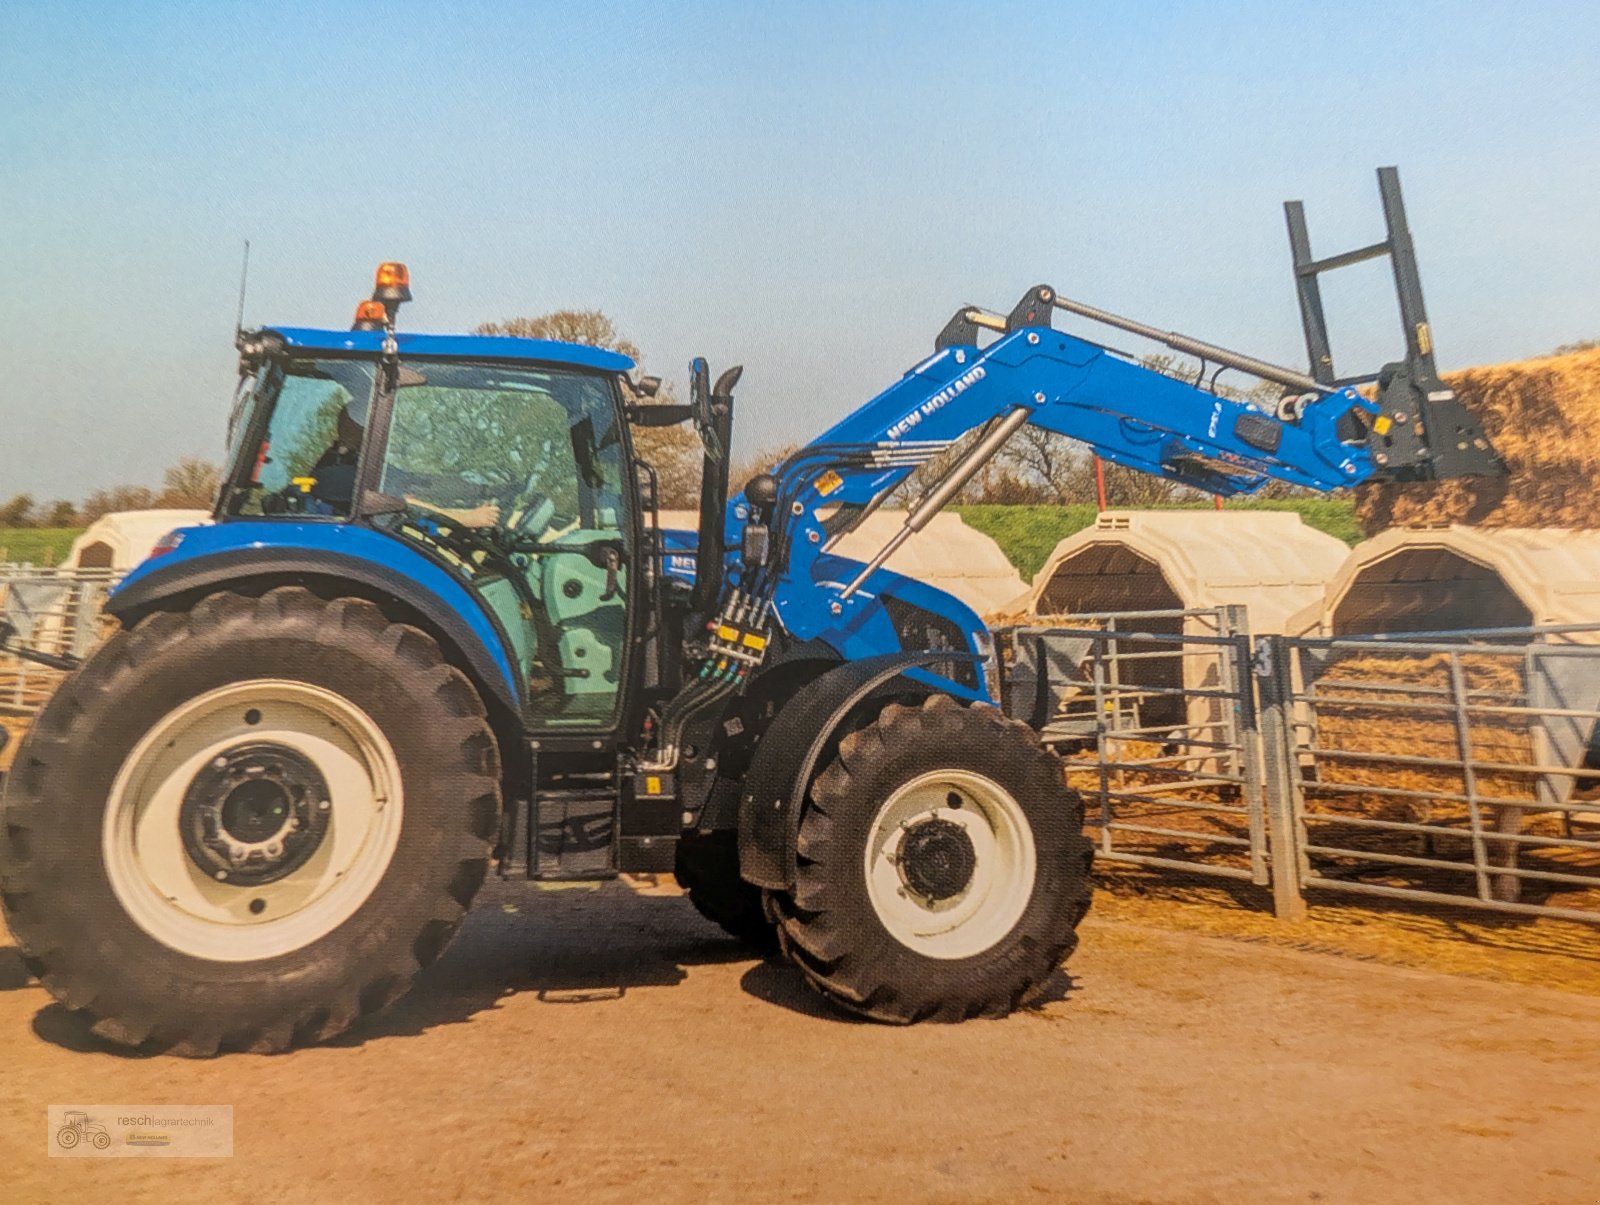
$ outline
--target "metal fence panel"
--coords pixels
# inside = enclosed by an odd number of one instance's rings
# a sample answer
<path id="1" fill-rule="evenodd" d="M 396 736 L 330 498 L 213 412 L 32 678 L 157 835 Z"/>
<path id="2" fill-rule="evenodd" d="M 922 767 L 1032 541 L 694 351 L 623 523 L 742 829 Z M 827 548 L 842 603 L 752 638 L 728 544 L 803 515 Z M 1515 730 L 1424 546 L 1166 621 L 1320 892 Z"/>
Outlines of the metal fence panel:
<path id="1" fill-rule="evenodd" d="M 1008 713 L 1031 724 L 1064 759 L 1068 781 L 1080 792 L 1103 859 L 1265 883 L 1269 881 L 1264 795 L 1255 701 L 1249 674 L 1249 639 L 1243 607 L 1076 616 L 1082 627 L 1016 627 L 997 632 L 1002 654 L 1002 701 Z"/>
<path id="2" fill-rule="evenodd" d="M 14 639 L 26 648 L 58 655 L 86 656 L 104 638 L 106 622 L 102 613 L 105 600 L 121 573 L 107 569 L 34 568 L 26 566 L 0 566 L 0 618 L 15 631 Z M 60 672 L 0 651 L 0 713 L 25 717 L 39 710 L 65 675 Z"/>
<path id="3" fill-rule="evenodd" d="M 1279 640 L 1278 646 L 1293 663 L 1292 704 L 1295 756 L 1286 760 L 1287 777 L 1266 786 L 1288 798 L 1304 888 L 1600 922 L 1600 764 L 1595 741 L 1600 712 L 1600 653 L 1590 630 L 1531 629 L 1519 632 L 1395 639 Z"/>

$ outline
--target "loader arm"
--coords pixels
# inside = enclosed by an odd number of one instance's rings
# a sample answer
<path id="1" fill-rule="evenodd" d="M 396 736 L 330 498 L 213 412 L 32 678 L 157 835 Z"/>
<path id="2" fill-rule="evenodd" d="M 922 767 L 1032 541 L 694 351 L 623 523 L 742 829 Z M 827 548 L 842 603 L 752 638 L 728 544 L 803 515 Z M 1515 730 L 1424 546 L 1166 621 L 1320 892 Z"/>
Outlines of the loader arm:
<path id="1" fill-rule="evenodd" d="M 1062 297 L 1048 285 L 1035 286 L 1004 317 L 969 306 L 957 311 L 938 336 L 934 355 L 776 468 L 753 479 L 728 510 L 730 545 L 743 540 L 729 601 L 740 615 L 759 625 L 774 611 L 803 639 L 848 624 L 875 572 L 961 490 L 1019 428 L 1028 424 L 1078 440 L 1103 459 L 1222 496 L 1253 492 L 1272 479 L 1323 492 L 1374 481 L 1413 482 L 1507 472 L 1477 420 L 1438 377 L 1416 260 L 1396 167 L 1376 170 L 1386 235 L 1372 245 L 1321 258 L 1313 256 L 1302 202 L 1286 202 L 1285 211 L 1310 369 L 1304 373 Z M 1336 378 L 1318 281 L 1322 274 L 1382 256 L 1391 259 L 1405 344 L 1404 358 L 1368 376 Z M 820 558 L 919 467 L 982 431 L 950 457 L 909 510 L 904 526 L 849 580 L 835 583 L 836 566 Z M 1201 362 L 1194 381 L 1174 379 L 1104 345 L 1051 329 L 1056 309 L 1164 344 Z M 1281 387 L 1283 394 L 1271 410 L 1215 392 L 1216 373 L 1229 367 Z M 984 331 L 999 337 L 980 347 Z M 1206 388 L 1205 369 L 1217 366 Z"/>
<path id="2" fill-rule="evenodd" d="M 1049 286 L 1037 286 L 1005 318 L 969 308 L 958 312 L 939 339 L 938 350 L 891 386 L 749 486 L 730 508 L 730 546 L 740 546 L 742 532 L 755 531 L 733 576 L 741 593 L 777 609 L 789 629 L 804 638 L 840 624 L 874 571 L 942 509 L 1020 427 L 1030 424 L 1080 441 L 1101 458 L 1222 496 L 1251 493 L 1273 479 L 1324 492 L 1380 479 L 1420 480 L 1505 471 L 1476 422 L 1425 364 L 1409 359 L 1376 373 L 1376 397 L 1365 397 L 1352 385 L 1324 385 L 1305 374 L 1061 300 Z M 1120 352 L 1049 326 L 1056 307 L 1083 312 L 1154 337 L 1216 363 L 1282 384 L 1286 395 L 1273 412 L 1141 365 Z M 973 432 L 979 433 L 911 505 L 904 528 L 849 581 L 824 582 L 812 572 L 819 558 L 917 469 Z M 976 342 L 984 328 L 999 334 L 987 347 Z M 832 588 L 817 598 L 819 582 Z"/>

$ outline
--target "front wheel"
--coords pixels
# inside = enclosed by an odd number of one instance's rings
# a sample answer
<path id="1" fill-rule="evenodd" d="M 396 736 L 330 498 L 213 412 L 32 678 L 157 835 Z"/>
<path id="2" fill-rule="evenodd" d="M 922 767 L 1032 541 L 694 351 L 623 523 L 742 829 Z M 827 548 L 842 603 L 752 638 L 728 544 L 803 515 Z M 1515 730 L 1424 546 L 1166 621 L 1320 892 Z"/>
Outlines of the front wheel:
<path id="1" fill-rule="evenodd" d="M 1005 1015 L 1056 969 L 1076 945 L 1076 926 L 1088 909 L 1092 847 L 1082 834 L 1083 804 L 1066 785 L 1062 765 L 1024 728 L 989 708 L 965 708 L 938 694 L 917 706 L 890 704 L 872 723 L 849 735 L 813 782 L 801 819 L 795 888 L 767 897 L 784 952 L 823 995 L 847 1010 L 894 1023 Z"/>
<path id="2" fill-rule="evenodd" d="M 113 638 L 51 698 L 20 750 L 4 801 L 0 896 L 9 926 L 43 985 L 68 1007 L 89 1013 L 97 1033 L 119 1042 L 202 1056 L 220 1049 L 283 1050 L 293 1043 L 326 1039 L 396 998 L 444 947 L 482 881 L 499 811 L 498 753 L 477 692 L 426 634 L 387 620 L 374 604 L 354 599 L 323 600 L 300 588 L 281 588 L 254 599 L 227 593 L 208 596 L 186 613 L 158 613 Z"/>

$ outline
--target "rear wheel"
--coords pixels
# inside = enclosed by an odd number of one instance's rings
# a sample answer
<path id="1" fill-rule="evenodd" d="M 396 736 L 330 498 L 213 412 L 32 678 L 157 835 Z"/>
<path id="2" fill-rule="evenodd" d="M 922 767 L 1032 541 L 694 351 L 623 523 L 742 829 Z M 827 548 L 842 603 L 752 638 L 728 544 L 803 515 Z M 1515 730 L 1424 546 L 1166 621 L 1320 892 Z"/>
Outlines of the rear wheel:
<path id="1" fill-rule="evenodd" d="M 322 600 L 296 587 L 253 598 L 211 595 L 186 614 L 156 614 L 109 641 L 52 699 L 20 750 L 4 803 L 4 861 L 0 892 L 8 922 L 44 985 L 65 1004 L 93 1016 L 96 1032 L 117 1041 L 202 1056 L 222 1048 L 273 1051 L 331 1036 L 396 998 L 444 947 L 482 881 L 499 811 L 497 750 L 476 691 L 424 632 L 387 621 L 374 605 L 357 599 Z"/>
<path id="2" fill-rule="evenodd" d="M 1082 834 L 1082 804 L 1066 785 L 1061 765 L 1028 730 L 988 708 L 963 708 L 947 696 L 935 696 L 918 706 L 890 705 L 870 724 L 848 736 L 812 785 L 800 825 L 795 889 L 768 897 L 784 952 L 822 994 L 848 1010 L 886 1021 L 954 1020 L 1007 1014 L 1056 969 L 1076 945 L 1075 927 L 1088 909 L 1092 847 Z"/>

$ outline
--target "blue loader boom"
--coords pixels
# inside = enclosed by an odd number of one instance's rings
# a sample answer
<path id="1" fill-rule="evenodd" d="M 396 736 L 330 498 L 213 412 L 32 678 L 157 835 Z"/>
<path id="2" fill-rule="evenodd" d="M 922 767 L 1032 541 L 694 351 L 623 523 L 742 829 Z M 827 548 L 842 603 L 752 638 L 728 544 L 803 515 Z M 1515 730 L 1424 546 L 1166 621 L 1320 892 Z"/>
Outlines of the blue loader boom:
<path id="1" fill-rule="evenodd" d="M 113 1041 L 180 1054 L 277 1049 L 330 1037 L 398 997 L 446 945 L 486 875 L 559 882 L 672 871 L 705 916 L 756 947 L 778 950 L 839 1009 L 893 1023 L 1005 1015 L 1071 953 L 1091 892 L 1082 803 L 1032 730 L 989 705 L 993 644 L 979 616 L 953 597 L 885 566 L 1024 424 L 1080 440 L 1106 459 L 1227 496 L 1276 479 L 1315 489 L 1504 471 L 1480 428 L 1437 377 L 1396 176 L 1381 170 L 1388 239 L 1362 251 L 1315 261 L 1297 205 L 1288 214 L 1311 370 L 1305 374 L 1031 289 L 1006 316 L 964 306 L 942 329 L 932 355 L 821 436 L 729 497 L 735 368 L 716 379 L 695 360 L 686 405 L 653 401 L 660 384 L 611 351 L 533 339 L 405 334 L 396 319 L 412 292 L 404 264 L 384 264 L 350 331 L 281 326 L 239 332 L 240 378 L 213 524 L 172 533 L 109 601 L 121 629 L 84 663 L 14 650 L 72 671 L 25 739 L 0 804 L 0 904 L 45 985 Z M 1315 281 L 1321 272 L 1382 253 L 1393 258 L 1406 333 L 1406 357 L 1368 378 L 1336 379 Z M 1051 324 L 1057 309 L 1120 328 L 1281 385 L 1282 400 L 1266 409 L 1160 373 Z M 662 531 L 652 468 L 634 446 L 635 431 L 689 422 L 705 447 L 697 533 Z M 924 465 L 926 481 L 897 534 L 865 562 L 840 556 L 836 544 Z"/>

